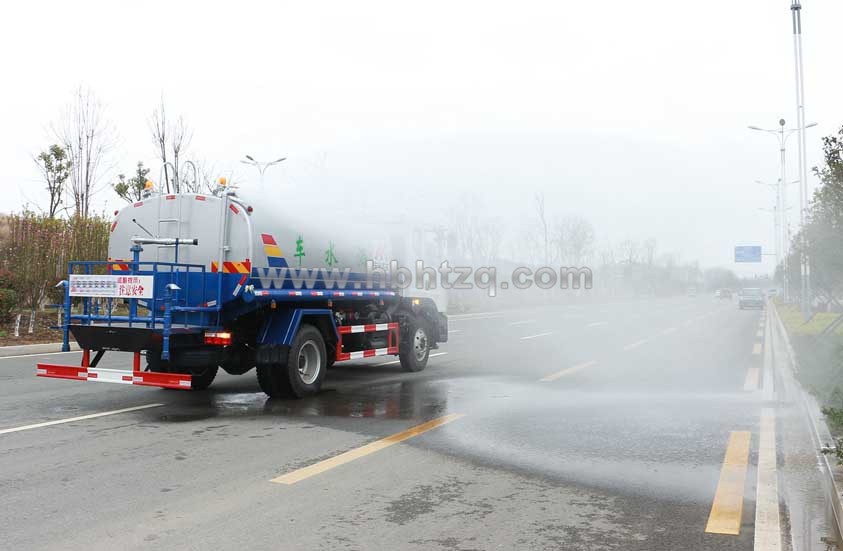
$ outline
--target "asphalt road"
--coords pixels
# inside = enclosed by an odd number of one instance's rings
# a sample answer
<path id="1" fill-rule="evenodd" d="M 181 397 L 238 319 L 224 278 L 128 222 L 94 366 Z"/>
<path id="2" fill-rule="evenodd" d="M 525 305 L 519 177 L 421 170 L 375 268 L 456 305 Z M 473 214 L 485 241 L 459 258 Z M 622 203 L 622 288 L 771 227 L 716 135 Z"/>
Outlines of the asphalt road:
<path id="1" fill-rule="evenodd" d="M 773 530 L 786 550 L 790 544 L 787 495 L 775 494 L 784 452 L 764 446 L 784 437 L 775 432 L 777 409 L 765 392 L 763 312 L 738 310 L 733 301 L 683 298 L 465 315 L 450 318 L 451 342 L 442 346 L 423 373 L 404 373 L 390 358 L 337 365 L 319 396 L 299 401 L 272 401 L 259 391 L 253 371 L 237 378 L 222 373 L 208 392 L 191 392 L 35 378 L 36 362 L 79 363 L 80 353 L 0 359 L 0 549 L 626 549 L 752 549 Z M 130 367 L 128 356 L 108 353 L 99 367 Z M 756 502 L 781 508 L 777 515 L 757 514 Z M 764 411 L 772 415 L 772 425 L 761 422 Z"/>

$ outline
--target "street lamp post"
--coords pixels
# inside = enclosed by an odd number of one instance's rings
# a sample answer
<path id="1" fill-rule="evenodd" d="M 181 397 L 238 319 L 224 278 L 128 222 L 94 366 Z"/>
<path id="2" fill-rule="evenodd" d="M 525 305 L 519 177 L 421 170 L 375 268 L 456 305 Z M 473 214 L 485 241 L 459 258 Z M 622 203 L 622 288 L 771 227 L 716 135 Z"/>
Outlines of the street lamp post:
<path id="1" fill-rule="evenodd" d="M 260 176 L 260 180 L 261 186 L 263 186 L 264 180 L 264 174 L 267 169 L 271 166 L 275 165 L 284 161 L 287 158 L 285 157 L 280 158 L 273 161 L 265 162 L 260 162 L 256 160 L 250 155 L 245 155 L 246 159 L 241 161 L 242 163 L 250 165 L 255 167 L 258 169 Z"/>
<path id="2" fill-rule="evenodd" d="M 802 48 L 801 7 L 800 0 L 792 0 L 791 8 L 792 20 L 795 66 L 795 78 L 797 109 L 797 125 L 799 132 L 800 225 L 803 244 L 802 250 L 800 275 L 801 273 L 802 308 L 804 320 L 810 318 L 810 296 L 811 292 L 809 259 L 806 251 L 804 230 L 806 222 L 806 211 L 808 204 L 807 179 L 806 142 L 805 134 L 806 124 L 804 105 L 804 72 Z"/>
<path id="3" fill-rule="evenodd" d="M 780 215 L 782 206 L 781 201 L 780 184 L 769 184 L 760 180 L 755 180 L 756 183 L 767 186 L 775 191 L 776 195 L 776 200 L 772 209 L 759 209 L 773 214 L 773 230 L 776 266 L 778 266 L 782 260 L 782 256 L 783 248 L 781 227 L 782 219 Z"/>
<path id="4" fill-rule="evenodd" d="M 780 237 L 779 218 L 780 220 L 779 211 L 779 204 L 777 199 L 777 203 L 771 208 L 758 208 L 757 210 L 768 213 L 773 215 L 773 229 L 776 265 L 778 266 L 781 260 L 780 256 L 781 250 L 779 238 Z"/>
<path id="5" fill-rule="evenodd" d="M 780 177 L 777 184 L 777 207 L 779 219 L 778 230 L 780 234 L 779 239 L 781 242 L 781 255 L 787 263 L 789 245 L 787 216 L 786 214 L 789 209 L 787 206 L 786 161 L 786 142 L 789 137 L 800 130 L 799 128 L 785 128 L 786 122 L 784 119 L 779 119 L 779 128 L 768 129 L 750 125 L 749 129 L 768 133 L 774 136 L 777 140 L 779 145 Z M 785 299 L 789 301 L 789 288 L 785 282 Z M 804 128 L 816 127 L 816 123 L 811 123 Z M 786 266 L 784 266 L 784 273 L 787 274 Z"/>

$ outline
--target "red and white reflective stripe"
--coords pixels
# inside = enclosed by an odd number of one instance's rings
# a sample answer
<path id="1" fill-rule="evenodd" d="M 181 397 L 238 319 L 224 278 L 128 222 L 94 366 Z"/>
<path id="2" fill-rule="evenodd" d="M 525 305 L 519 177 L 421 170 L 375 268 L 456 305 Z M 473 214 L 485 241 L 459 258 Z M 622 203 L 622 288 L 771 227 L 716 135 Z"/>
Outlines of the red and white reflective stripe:
<path id="1" fill-rule="evenodd" d="M 372 324 L 348 326 L 341 326 L 337 328 L 340 334 L 357 333 L 380 331 L 385 331 L 391 329 L 398 329 L 398 323 L 381 323 L 379 324 Z"/>
<path id="2" fill-rule="evenodd" d="M 41 377 L 124 384 L 130 384 L 142 386 L 152 386 L 168 388 L 185 389 L 191 389 L 191 375 L 183 374 L 140 372 L 132 372 L 124 370 L 97 368 L 87 368 L 75 366 L 66 366 L 47 364 L 37 364 L 36 376 Z"/>
<path id="3" fill-rule="evenodd" d="M 387 347 L 385 348 L 381 348 L 345 353 L 340 353 L 336 356 L 338 361 L 366 358 L 385 355 L 398 354 L 398 347 Z"/>
<path id="4" fill-rule="evenodd" d="M 324 292 L 320 291 L 311 291 L 310 294 L 312 296 L 324 296 Z"/>
<path id="5" fill-rule="evenodd" d="M 205 302 L 204 307 L 211 307 L 216 306 L 217 303 L 216 300 L 212 300 L 214 301 Z"/>
<path id="6" fill-rule="evenodd" d="M 237 296 L 242 288 L 242 287 L 245 282 L 247 278 L 247 275 L 243 275 L 236 286 L 233 292 L 233 296 Z"/>
<path id="7" fill-rule="evenodd" d="M 288 294 L 288 296 L 302 296 L 302 292 L 300 291 L 289 291 Z"/>
<path id="8" fill-rule="evenodd" d="M 381 323 L 379 324 L 371 324 L 348 326 L 342 326 L 338 327 L 338 332 L 341 334 L 370 332 L 391 330 L 398 330 L 398 323 Z"/>

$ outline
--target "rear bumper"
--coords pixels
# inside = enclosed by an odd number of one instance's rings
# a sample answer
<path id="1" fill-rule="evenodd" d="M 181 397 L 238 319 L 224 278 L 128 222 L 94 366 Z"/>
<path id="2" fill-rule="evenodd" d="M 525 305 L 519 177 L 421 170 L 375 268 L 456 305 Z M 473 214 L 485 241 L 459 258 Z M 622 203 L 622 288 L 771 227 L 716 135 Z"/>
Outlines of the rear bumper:
<path id="1" fill-rule="evenodd" d="M 158 373 L 72 366 L 49 364 L 37 364 L 36 376 L 40 377 L 66 379 L 93 382 L 102 382 L 177 389 L 188 390 L 192 389 L 191 375 L 185 374 Z"/>

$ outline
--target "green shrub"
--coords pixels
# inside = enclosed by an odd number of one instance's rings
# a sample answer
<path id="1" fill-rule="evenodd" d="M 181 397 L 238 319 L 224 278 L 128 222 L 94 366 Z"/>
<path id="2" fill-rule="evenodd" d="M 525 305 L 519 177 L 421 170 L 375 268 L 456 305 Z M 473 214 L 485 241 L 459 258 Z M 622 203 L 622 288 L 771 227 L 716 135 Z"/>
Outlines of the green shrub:
<path id="1" fill-rule="evenodd" d="M 11 319 L 19 304 L 19 300 L 17 292 L 11 289 L 0 288 L 0 322 L 4 322 Z"/>

